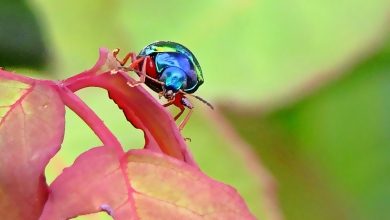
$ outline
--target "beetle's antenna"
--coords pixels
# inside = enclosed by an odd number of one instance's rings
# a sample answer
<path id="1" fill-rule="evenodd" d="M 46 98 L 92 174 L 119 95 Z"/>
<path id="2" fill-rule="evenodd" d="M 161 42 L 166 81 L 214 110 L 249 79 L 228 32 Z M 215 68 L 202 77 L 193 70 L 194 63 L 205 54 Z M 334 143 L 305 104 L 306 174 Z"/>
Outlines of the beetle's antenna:
<path id="1" fill-rule="evenodd" d="M 183 94 L 193 97 L 199 100 L 205 104 L 213 110 L 214 110 L 214 106 L 204 99 L 198 96 L 184 92 L 185 91 L 180 90 Z"/>
<path id="2" fill-rule="evenodd" d="M 193 97 L 199 100 L 205 104 L 213 110 L 214 110 L 214 106 L 210 103 L 204 99 L 200 97 L 195 95 L 190 95 Z"/>

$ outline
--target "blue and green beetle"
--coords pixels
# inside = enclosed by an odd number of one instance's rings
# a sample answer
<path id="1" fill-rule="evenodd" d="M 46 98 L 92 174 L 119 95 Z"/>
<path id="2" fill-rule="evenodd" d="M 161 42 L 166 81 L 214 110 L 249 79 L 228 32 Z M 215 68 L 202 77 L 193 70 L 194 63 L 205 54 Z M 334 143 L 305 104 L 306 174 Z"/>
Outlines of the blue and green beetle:
<path id="1" fill-rule="evenodd" d="M 176 121 L 182 114 L 186 107 L 190 110 L 189 112 L 179 126 L 180 131 L 185 126 L 192 112 L 193 106 L 189 100 L 184 95 L 188 95 L 192 96 L 200 100 L 204 103 L 213 108 L 208 102 L 198 96 L 192 95 L 204 81 L 203 74 L 199 62 L 191 51 L 181 44 L 169 41 L 158 41 L 148 45 L 142 49 L 138 55 L 131 53 L 127 54 L 125 58 L 121 61 L 118 60 L 121 65 L 124 66 L 128 59 L 131 58 L 131 63 L 129 69 L 135 72 L 140 76 L 140 80 L 135 85 L 144 83 L 154 91 L 165 97 L 169 101 L 163 106 L 176 105 L 181 111 L 174 117 Z M 113 52 L 115 57 L 116 57 L 120 49 L 118 49 Z"/>

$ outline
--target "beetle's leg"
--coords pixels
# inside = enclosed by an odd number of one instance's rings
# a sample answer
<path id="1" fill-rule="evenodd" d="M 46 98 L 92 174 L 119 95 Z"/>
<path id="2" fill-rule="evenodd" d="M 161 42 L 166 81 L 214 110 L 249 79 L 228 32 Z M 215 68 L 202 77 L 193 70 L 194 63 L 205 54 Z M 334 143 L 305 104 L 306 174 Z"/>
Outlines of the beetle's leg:
<path id="1" fill-rule="evenodd" d="M 180 106 L 179 109 L 180 107 L 180 111 L 174 118 L 175 121 L 182 115 L 185 109 L 184 106 Z"/>
<path id="2" fill-rule="evenodd" d="M 183 113 L 184 109 L 184 106 L 188 108 L 189 110 L 189 111 L 182 122 L 181 122 L 179 126 L 179 130 L 182 130 L 185 126 L 193 112 L 193 106 L 191 102 L 185 97 L 184 98 L 183 96 L 181 100 L 183 105 L 182 108 L 183 108 L 181 112 L 180 112 L 178 116 L 179 116 Z M 175 116 L 175 120 L 177 119 Z"/>
<path id="3" fill-rule="evenodd" d="M 130 58 L 132 63 L 134 62 L 136 58 L 136 54 L 132 52 L 127 53 L 125 57 L 121 60 L 118 59 L 117 56 L 119 54 L 120 50 L 119 48 L 116 48 L 112 53 L 115 59 L 119 62 L 121 66 L 124 66 Z"/>
<path id="4" fill-rule="evenodd" d="M 163 96 L 163 92 L 159 92 L 158 95 L 158 96 L 160 100 Z M 173 104 L 173 101 L 172 102 Z"/>
<path id="5" fill-rule="evenodd" d="M 134 62 L 141 62 L 139 60 L 143 61 L 143 63 L 141 71 L 138 71 L 134 70 L 140 77 L 140 79 L 139 80 L 132 83 L 128 82 L 128 85 L 132 87 L 134 87 L 144 83 L 146 79 L 147 78 L 153 81 L 162 85 L 164 85 L 164 83 L 147 75 L 146 70 L 146 66 L 149 61 L 151 58 L 148 56 L 144 58 L 141 58 L 137 60 Z M 133 61 L 133 63 L 132 66 L 134 63 Z"/>
<path id="6" fill-rule="evenodd" d="M 180 123 L 179 127 L 179 131 L 181 131 L 184 127 L 188 121 L 192 113 L 192 108 L 190 108 L 189 111 L 186 116 L 184 120 Z M 176 120 L 183 114 L 184 110 L 185 110 L 184 105 L 182 105 L 178 108 L 180 108 L 180 112 L 173 118 Z M 184 140 L 187 141 L 191 142 L 191 138 L 185 137 L 184 136 Z"/>
<path id="7" fill-rule="evenodd" d="M 144 59 L 143 57 L 141 61 L 141 59 L 137 60 L 138 62 L 143 61 L 142 70 L 140 72 L 136 71 L 135 71 L 140 77 L 141 78 L 137 81 L 133 82 L 129 82 L 127 83 L 130 87 L 134 87 L 144 83 L 146 78 L 146 67 L 148 59 L 150 59 L 149 57 L 145 57 Z M 135 63 L 133 62 L 131 66 Z"/>
<path id="8" fill-rule="evenodd" d="M 168 103 L 163 104 L 163 107 L 167 107 L 173 104 L 175 100 L 173 99 L 167 102 Z"/>
<path id="9" fill-rule="evenodd" d="M 147 58 L 143 57 L 136 59 L 134 56 L 134 60 L 132 57 L 132 62 L 128 68 L 127 70 L 133 71 L 137 71 L 138 69 L 139 64 L 145 60 Z"/>
<path id="10" fill-rule="evenodd" d="M 122 70 L 129 71 L 133 71 L 137 73 L 140 77 L 139 81 L 132 82 L 131 83 L 129 79 L 127 84 L 132 87 L 134 87 L 144 83 L 146 78 L 147 78 L 153 81 L 162 85 L 164 85 L 164 83 L 151 77 L 146 74 L 146 66 L 148 62 L 151 58 L 149 56 L 145 57 L 142 57 L 138 59 L 136 58 L 136 54 L 132 52 L 129 52 L 122 61 L 117 58 L 118 53 L 120 52 L 120 48 L 117 48 L 112 52 L 115 59 L 119 62 L 122 67 Z M 137 71 L 137 67 L 141 61 L 143 64 L 141 71 Z M 123 67 L 127 62 L 130 58 L 131 59 L 131 63 L 129 67 Z"/>
<path id="11" fill-rule="evenodd" d="M 163 86 L 164 84 L 165 86 L 165 83 L 151 77 L 147 75 L 145 75 L 145 77 Z"/>
<path id="12" fill-rule="evenodd" d="M 180 110 L 180 111 L 174 118 L 174 120 L 177 120 L 183 113 L 185 111 L 185 107 L 186 105 L 179 101 L 179 104 L 178 101 L 177 96 L 176 98 L 169 100 L 167 103 L 163 104 L 163 107 L 167 107 L 173 104 L 175 104 L 175 106 L 177 106 Z M 182 99 L 181 97 L 180 99 Z"/>
<path id="13" fill-rule="evenodd" d="M 193 110 L 194 109 L 189 109 L 189 111 L 182 122 L 181 122 L 179 126 L 179 130 L 182 130 L 185 126 L 190 118 L 191 114 L 192 116 Z"/>
<path id="14" fill-rule="evenodd" d="M 143 65 L 141 71 L 133 70 L 140 76 L 140 80 L 137 82 L 135 82 L 135 86 L 136 86 L 145 82 L 146 78 L 157 83 L 161 85 L 164 85 L 164 83 L 147 75 L 146 71 L 146 67 L 147 63 L 152 59 L 148 56 L 144 57 L 146 58 L 141 58 L 135 61 L 131 66 L 133 66 L 134 63 L 141 59 L 143 59 Z M 133 67 L 129 67 L 131 68 Z"/>

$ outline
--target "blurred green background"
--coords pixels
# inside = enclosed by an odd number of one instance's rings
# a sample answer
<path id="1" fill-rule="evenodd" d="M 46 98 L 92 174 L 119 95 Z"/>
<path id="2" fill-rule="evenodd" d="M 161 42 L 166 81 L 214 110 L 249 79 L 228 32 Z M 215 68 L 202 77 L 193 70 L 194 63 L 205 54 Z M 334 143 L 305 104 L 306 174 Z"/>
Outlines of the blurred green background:
<path id="1" fill-rule="evenodd" d="M 197 93 L 218 107 L 213 113 L 200 103 L 196 103 L 196 110 L 183 134 L 193 140 L 189 144 L 201 167 L 209 176 L 234 186 L 245 199 L 252 212 L 260 219 L 312 220 L 340 219 L 390 219 L 390 97 L 390 2 L 386 0 L 311 1 L 307 0 L 282 1 L 266 0 L 260 1 L 250 0 L 168 1 L 80 0 L 57 1 L 41 0 L 0 0 L 0 65 L 16 72 L 43 78 L 63 79 L 91 67 L 98 58 L 98 47 L 121 48 L 123 54 L 127 51 L 138 51 L 151 42 L 158 40 L 173 40 L 188 46 L 198 58 L 204 71 L 205 83 Z M 68 111 L 65 140 L 60 153 L 52 160 L 46 172 L 50 182 L 82 152 L 101 143 L 73 112 Z M 128 149 L 143 147 L 142 133 L 127 123 L 121 111 L 98 89 L 87 89 L 78 93 L 103 119 Z M 77 218 L 82 219 L 110 219 L 104 214 L 97 214 Z"/>

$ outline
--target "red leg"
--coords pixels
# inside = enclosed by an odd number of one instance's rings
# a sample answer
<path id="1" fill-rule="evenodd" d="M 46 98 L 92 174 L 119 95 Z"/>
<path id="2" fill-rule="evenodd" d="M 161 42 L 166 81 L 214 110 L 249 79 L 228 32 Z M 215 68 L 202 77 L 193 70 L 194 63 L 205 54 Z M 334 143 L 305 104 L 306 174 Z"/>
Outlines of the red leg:
<path id="1" fill-rule="evenodd" d="M 132 83 L 128 83 L 129 86 L 134 87 L 144 83 L 147 75 L 146 70 L 146 66 L 150 58 L 151 57 L 146 56 L 146 57 L 141 60 L 143 60 L 143 64 L 142 67 L 141 72 L 137 72 L 137 71 L 135 72 L 139 73 L 140 78 L 139 80 Z M 139 61 L 137 60 L 137 62 L 141 62 Z M 132 64 L 133 66 L 133 63 Z"/>
<path id="2" fill-rule="evenodd" d="M 117 56 L 121 49 L 117 48 L 112 52 L 115 59 L 119 62 L 121 66 L 124 66 L 131 57 L 131 63 L 129 67 L 128 68 L 124 67 L 125 70 L 129 70 L 134 71 L 141 77 L 138 81 L 131 83 L 130 80 L 127 84 L 132 87 L 134 87 L 144 83 L 146 78 L 148 78 L 162 85 L 164 84 L 164 83 L 157 80 L 148 76 L 146 72 L 146 66 L 150 60 L 151 59 L 149 56 L 143 57 L 136 59 L 136 54 L 132 52 L 130 52 L 125 56 L 123 60 L 118 60 Z M 138 67 L 140 62 L 144 62 L 143 63 L 141 71 L 138 71 Z"/>
<path id="3" fill-rule="evenodd" d="M 182 130 L 185 126 L 190 118 L 191 114 L 192 116 L 193 110 L 194 109 L 189 109 L 189 111 L 182 122 L 181 122 L 179 126 L 179 130 Z M 182 110 L 181 114 L 183 112 Z"/>
<path id="4" fill-rule="evenodd" d="M 168 102 L 164 104 L 163 103 L 163 107 L 167 107 L 173 104 L 174 103 L 174 99 L 173 99 Z"/>
<path id="5" fill-rule="evenodd" d="M 186 116 L 184 120 L 180 123 L 179 128 L 180 132 L 182 130 L 188 121 L 192 113 L 192 109 L 189 109 L 189 113 Z M 185 109 L 183 105 L 181 105 L 180 110 L 180 112 L 173 118 L 176 120 L 182 115 Z M 190 141 L 191 143 L 191 138 L 185 137 L 184 138 L 185 141 Z"/>
<path id="6" fill-rule="evenodd" d="M 193 112 L 193 106 L 191 102 L 182 94 L 178 94 L 177 100 L 178 102 L 180 99 L 180 106 L 179 104 L 175 104 L 181 109 L 181 111 L 178 116 L 175 117 L 175 120 L 178 119 L 183 112 L 185 108 L 183 107 L 187 107 L 189 110 L 189 111 L 182 122 L 179 125 L 179 130 L 181 130 L 184 128 Z"/>
<path id="7" fill-rule="evenodd" d="M 147 75 L 146 70 L 146 66 L 150 61 L 151 57 L 147 56 L 139 59 L 138 59 L 131 64 L 130 69 L 134 70 L 140 77 L 139 81 L 137 81 L 129 85 L 133 87 L 138 85 L 144 83 L 146 78 L 147 78 L 153 81 L 162 85 L 164 85 L 164 83 Z M 140 62 L 143 61 L 143 63 L 141 71 L 137 71 L 136 66 L 138 66 L 139 61 Z"/>
<path id="8" fill-rule="evenodd" d="M 112 52 L 113 54 L 113 55 L 120 64 L 122 66 L 124 66 L 131 57 L 131 60 L 132 64 L 134 62 L 136 58 L 136 54 L 132 52 L 130 52 L 121 60 L 118 59 L 117 56 L 119 54 L 120 50 L 121 49 L 117 48 Z"/>
<path id="9" fill-rule="evenodd" d="M 143 57 L 136 59 L 136 58 L 132 60 L 132 62 L 129 67 L 130 70 L 133 71 L 138 71 L 139 67 L 138 69 L 139 64 L 145 60 L 146 58 L 144 57 Z"/>
<path id="10" fill-rule="evenodd" d="M 193 111 L 193 106 L 191 102 L 182 94 L 184 93 L 180 93 L 176 94 L 175 98 L 163 105 L 165 107 L 169 106 L 173 104 L 180 109 L 180 111 L 174 118 L 175 121 L 183 114 L 186 108 L 190 109 L 189 110 L 189 111 L 182 122 L 179 125 L 179 130 L 182 130 L 185 126 L 187 122 L 188 122 Z"/>
<path id="11" fill-rule="evenodd" d="M 182 105 L 180 108 L 180 112 L 174 117 L 174 120 L 177 120 L 183 113 L 185 109 Z"/>

